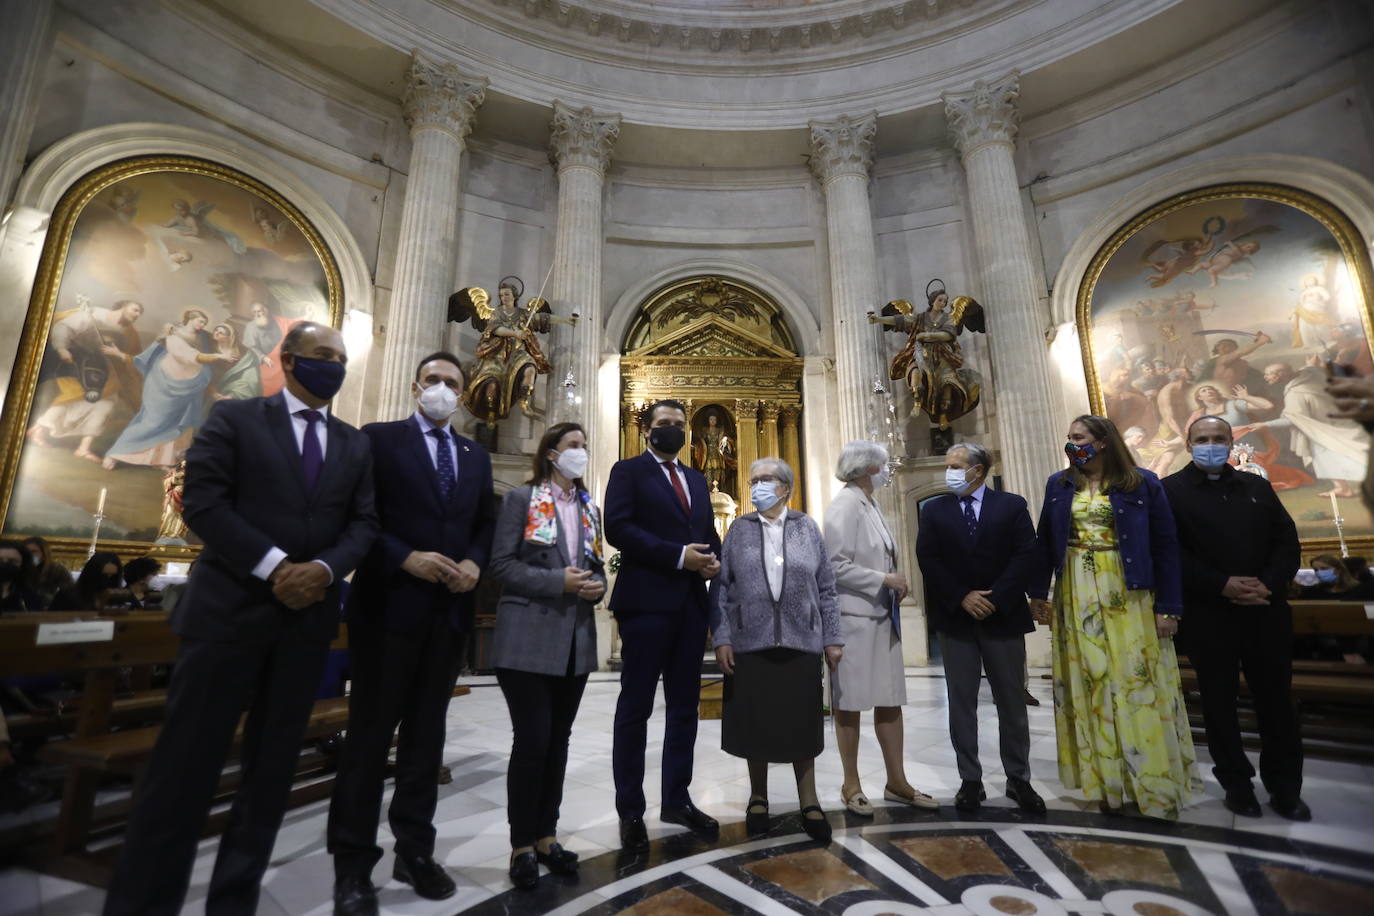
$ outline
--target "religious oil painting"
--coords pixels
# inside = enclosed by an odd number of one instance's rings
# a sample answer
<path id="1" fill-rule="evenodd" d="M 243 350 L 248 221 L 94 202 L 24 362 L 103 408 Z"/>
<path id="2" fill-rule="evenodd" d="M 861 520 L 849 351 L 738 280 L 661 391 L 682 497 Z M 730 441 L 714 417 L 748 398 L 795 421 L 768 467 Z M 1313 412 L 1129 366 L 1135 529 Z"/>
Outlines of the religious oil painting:
<path id="1" fill-rule="evenodd" d="M 88 544 L 99 512 L 101 546 L 130 549 L 194 547 L 196 539 L 179 524 L 180 462 L 197 430 L 216 402 L 275 394 L 285 385 L 279 352 L 285 332 L 302 318 L 339 324 L 342 294 L 337 267 L 314 227 L 280 194 L 236 170 L 193 158 L 145 157 L 113 163 L 82 178 L 63 197 L 52 218 L 0 430 L 6 449 L 1 480 L 5 536 L 42 535 L 73 551 Z"/>
<path id="2" fill-rule="evenodd" d="M 1365 375 L 1374 371 L 1369 345 L 1371 280 L 1369 259 L 1351 222 L 1329 203 L 1295 189 L 1274 185 L 1219 185 L 1184 194 L 1151 208 L 1118 230 L 1093 260 L 1078 295 L 1078 322 L 1093 407 L 1116 423 L 1140 465 L 1164 476 L 1183 468 L 1191 458 L 1185 433 L 1192 420 L 1205 415 L 1223 416 L 1234 428 L 1233 467 L 1268 479 L 1294 519 L 1308 548 L 1337 547 L 1341 538 L 1374 546 L 1374 521 L 1356 496 L 1369 459 L 1369 434 L 1354 421 L 1331 419 L 1334 403 L 1324 390 L 1329 371 Z"/>

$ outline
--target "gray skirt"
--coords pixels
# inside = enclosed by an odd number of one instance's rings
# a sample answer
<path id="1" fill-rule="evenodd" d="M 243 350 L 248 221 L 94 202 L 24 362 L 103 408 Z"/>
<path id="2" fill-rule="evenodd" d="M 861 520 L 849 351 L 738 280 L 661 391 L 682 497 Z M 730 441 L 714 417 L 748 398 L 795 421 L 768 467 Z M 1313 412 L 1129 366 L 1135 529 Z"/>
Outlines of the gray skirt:
<path id="1" fill-rule="evenodd" d="M 822 667 L 821 656 L 784 647 L 735 654 L 735 674 L 725 678 L 723 696 L 722 749 L 733 756 L 776 763 L 813 759 L 824 750 Z"/>

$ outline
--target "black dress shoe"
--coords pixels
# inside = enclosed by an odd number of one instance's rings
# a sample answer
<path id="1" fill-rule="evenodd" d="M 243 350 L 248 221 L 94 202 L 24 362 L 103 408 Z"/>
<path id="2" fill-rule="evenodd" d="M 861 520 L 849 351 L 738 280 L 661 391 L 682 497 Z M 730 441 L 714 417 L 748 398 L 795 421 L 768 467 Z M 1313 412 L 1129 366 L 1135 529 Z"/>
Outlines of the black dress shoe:
<path id="1" fill-rule="evenodd" d="M 376 916 L 379 912 L 376 890 L 368 876 L 362 875 L 344 875 L 336 879 L 333 892 L 334 916 Z"/>
<path id="2" fill-rule="evenodd" d="M 558 843 L 552 842 L 547 853 L 536 850 L 537 861 L 548 867 L 551 872 L 562 875 L 571 875 L 577 872 L 579 864 L 579 858 L 577 854 L 567 850 Z"/>
<path id="3" fill-rule="evenodd" d="M 1227 790 L 1224 800 L 1224 805 L 1227 809 L 1240 816 L 1255 818 L 1262 817 L 1262 810 L 1252 788 L 1246 787 L 1241 789 Z"/>
<path id="4" fill-rule="evenodd" d="M 832 829 L 821 808 L 817 806 L 808 806 L 801 809 L 801 818 L 804 831 L 815 841 L 824 845 L 831 843 Z M 806 816 L 812 812 L 821 816 L 814 818 Z"/>
<path id="5" fill-rule="evenodd" d="M 986 793 L 982 782 L 978 780 L 963 780 L 955 798 L 954 803 L 957 810 L 966 811 L 973 811 L 979 808 L 982 801 L 986 799 Z"/>
<path id="6" fill-rule="evenodd" d="M 649 844 L 646 828 L 643 820 L 640 816 L 631 818 L 622 818 L 620 822 L 620 837 L 622 849 L 632 852 L 646 850 Z"/>
<path id="7" fill-rule="evenodd" d="M 531 890 L 537 887 L 539 875 L 538 861 L 535 852 L 525 852 L 513 856 L 509 868 L 508 874 L 515 887 L 524 890 Z"/>
<path id="8" fill-rule="evenodd" d="M 1013 800 L 1022 811 L 1037 815 L 1042 815 L 1046 813 L 1046 806 L 1043 800 L 1027 781 L 1013 777 L 1008 777 L 1007 796 Z"/>
<path id="9" fill-rule="evenodd" d="M 393 878 L 403 883 L 411 885 L 418 896 L 433 900 L 441 900 L 452 896 L 456 891 L 456 885 L 441 865 L 429 856 L 402 856 L 397 854 L 393 874 Z"/>
<path id="10" fill-rule="evenodd" d="M 746 809 L 745 827 L 747 835 L 754 836 L 766 833 L 770 827 L 769 808 L 767 799 L 755 797 L 750 799 Z M 762 811 L 754 811 L 759 807 Z"/>
<path id="11" fill-rule="evenodd" d="M 1308 805 L 1297 795 L 1286 796 L 1276 795 L 1270 797 L 1270 807 L 1281 816 L 1289 820 L 1306 822 L 1312 820 L 1312 814 Z"/>
<path id="12" fill-rule="evenodd" d="M 693 803 L 689 802 L 681 806 L 664 806 L 661 810 L 660 819 L 665 822 L 685 826 L 697 832 L 715 832 L 719 830 L 719 825 L 717 821 L 697 808 Z"/>
<path id="13" fill-rule="evenodd" d="M 1040 706 L 1040 702 L 1028 689 L 1024 689 L 1024 699 L 1027 706 L 1036 707 Z"/>

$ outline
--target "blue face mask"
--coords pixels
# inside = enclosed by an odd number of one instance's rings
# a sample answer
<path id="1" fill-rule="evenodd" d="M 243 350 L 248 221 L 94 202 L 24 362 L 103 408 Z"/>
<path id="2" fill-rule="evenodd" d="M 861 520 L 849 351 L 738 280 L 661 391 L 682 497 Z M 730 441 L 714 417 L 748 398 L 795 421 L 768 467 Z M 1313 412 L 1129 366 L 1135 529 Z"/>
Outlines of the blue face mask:
<path id="1" fill-rule="evenodd" d="M 1193 445 L 1191 451 L 1193 461 L 1200 468 L 1206 471 L 1217 471 L 1226 465 L 1230 456 L 1230 447 L 1223 444 Z"/>
<path id="2" fill-rule="evenodd" d="M 293 359 L 292 375 L 310 394 L 327 401 L 331 400 L 341 388 L 346 374 L 346 368 L 343 363 L 291 354 Z"/>
<path id="3" fill-rule="evenodd" d="M 760 511 L 767 511 L 777 504 L 779 500 L 777 493 L 777 484 L 773 482 L 765 482 L 761 481 L 752 485 L 750 493 L 752 503 Z"/>
<path id="4" fill-rule="evenodd" d="M 1337 570 L 1328 568 L 1314 570 L 1319 582 L 1325 584 L 1335 584 L 1338 580 L 1338 574 Z"/>
<path id="5" fill-rule="evenodd" d="M 970 483 L 967 479 L 967 472 L 965 469 L 945 468 L 945 483 L 948 488 L 957 495 L 963 495 L 970 489 Z"/>

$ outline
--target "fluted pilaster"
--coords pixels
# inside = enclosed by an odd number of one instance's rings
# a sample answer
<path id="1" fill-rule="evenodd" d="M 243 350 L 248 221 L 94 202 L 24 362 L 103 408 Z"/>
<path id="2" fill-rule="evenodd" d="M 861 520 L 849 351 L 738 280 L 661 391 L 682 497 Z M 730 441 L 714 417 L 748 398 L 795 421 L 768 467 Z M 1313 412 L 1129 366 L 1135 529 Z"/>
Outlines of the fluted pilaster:
<path id="1" fill-rule="evenodd" d="M 1048 376 L 1047 318 L 1042 305 L 1043 294 L 1034 264 L 1024 208 L 1014 162 L 1019 76 L 1016 72 L 994 83 L 978 81 L 970 93 L 943 96 L 951 140 L 961 155 L 967 178 L 970 218 L 974 232 L 984 306 L 987 313 L 1000 450 L 1008 489 L 1026 497 L 1036 511 L 1045 478 L 1062 465 Z"/>
<path id="2" fill-rule="evenodd" d="M 754 399 L 738 399 L 736 403 L 735 415 L 737 435 L 737 491 L 740 495 L 741 505 L 741 513 L 747 511 L 748 496 L 750 488 L 748 482 L 750 465 L 759 457 L 758 412 L 759 402 Z"/>
<path id="3" fill-rule="evenodd" d="M 443 343 L 448 295 L 452 292 L 452 277 L 461 186 L 460 167 L 465 138 L 472 128 L 476 110 L 483 100 L 488 80 L 466 76 L 454 65 L 431 62 L 416 55 L 408 72 L 402 108 L 411 133 L 412 148 L 398 240 L 394 283 L 388 320 L 378 407 L 382 417 L 396 418 L 410 411 L 409 389 L 416 362 Z"/>
<path id="4" fill-rule="evenodd" d="M 603 192 L 605 172 L 620 129 L 620 115 L 594 113 L 590 108 L 574 109 L 556 101 L 550 129 L 550 158 L 557 170 L 559 189 L 554 259 L 548 297 L 555 311 L 561 314 L 578 313 L 581 318 L 576 326 L 554 326 L 553 359 L 558 373 L 573 370 L 582 400 L 582 421 L 589 421 L 598 402 L 598 374 L 601 362 L 602 306 Z M 594 481 L 600 470 L 594 466 L 589 472 Z"/>
<path id="5" fill-rule="evenodd" d="M 26 0 L 4 5 L 0 31 L 0 214 L 6 209 L 23 168 L 25 154 L 31 138 L 36 110 L 35 102 L 43 71 L 53 48 L 53 16 L 55 4 L 52 0 Z"/>
<path id="6" fill-rule="evenodd" d="M 780 410 L 780 433 L 782 457 L 793 468 L 795 480 L 789 503 L 789 507 L 801 511 L 804 505 L 804 475 L 801 461 L 800 442 L 798 428 L 801 411 L 801 406 L 786 406 Z"/>
<path id="7" fill-rule="evenodd" d="M 868 191 L 877 113 L 858 118 L 842 117 L 834 121 L 810 123 L 811 148 L 810 165 L 825 193 L 830 277 L 841 438 L 845 441 L 867 437 L 866 408 L 873 380 L 884 375 L 876 333 L 865 317 L 878 303 L 878 280 L 871 206 Z"/>

